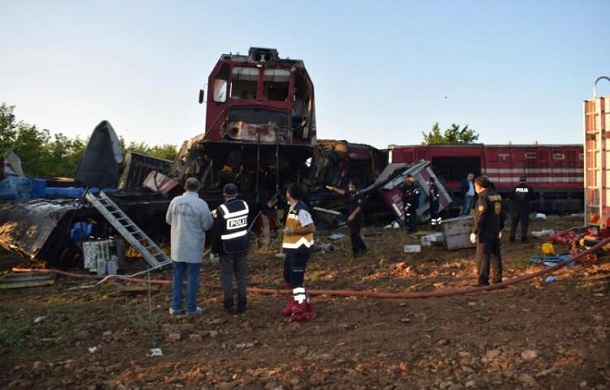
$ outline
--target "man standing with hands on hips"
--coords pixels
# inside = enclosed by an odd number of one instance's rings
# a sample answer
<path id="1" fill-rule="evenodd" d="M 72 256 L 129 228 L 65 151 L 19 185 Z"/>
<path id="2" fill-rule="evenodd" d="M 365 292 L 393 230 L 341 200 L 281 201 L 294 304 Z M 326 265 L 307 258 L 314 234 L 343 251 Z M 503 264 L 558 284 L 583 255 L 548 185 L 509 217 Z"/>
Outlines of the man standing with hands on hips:
<path id="1" fill-rule="evenodd" d="M 475 206 L 475 216 L 473 228 L 470 238 L 472 243 L 476 245 L 475 260 L 477 264 L 478 278 L 477 287 L 489 285 L 490 267 L 492 271 L 492 283 L 496 284 L 502 282 L 502 262 L 500 250 L 500 231 L 502 211 L 502 197 L 494 191 L 492 184 L 487 177 L 479 176 L 474 181 L 474 186 L 478 196 Z"/>

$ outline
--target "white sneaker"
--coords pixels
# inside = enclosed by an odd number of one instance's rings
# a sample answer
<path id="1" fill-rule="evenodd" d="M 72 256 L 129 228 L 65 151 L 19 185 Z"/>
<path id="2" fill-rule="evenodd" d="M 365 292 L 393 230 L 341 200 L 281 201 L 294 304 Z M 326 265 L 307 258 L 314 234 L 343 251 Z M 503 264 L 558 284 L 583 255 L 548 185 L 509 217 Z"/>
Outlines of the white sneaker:
<path id="1" fill-rule="evenodd" d="M 187 316 L 191 316 L 198 315 L 203 313 L 203 309 L 201 307 L 197 306 L 194 312 L 187 312 L 186 314 Z"/>
<path id="2" fill-rule="evenodd" d="M 178 315 L 182 313 L 182 310 L 181 309 L 177 310 L 173 309 L 174 308 L 169 308 L 169 311 L 170 315 Z"/>

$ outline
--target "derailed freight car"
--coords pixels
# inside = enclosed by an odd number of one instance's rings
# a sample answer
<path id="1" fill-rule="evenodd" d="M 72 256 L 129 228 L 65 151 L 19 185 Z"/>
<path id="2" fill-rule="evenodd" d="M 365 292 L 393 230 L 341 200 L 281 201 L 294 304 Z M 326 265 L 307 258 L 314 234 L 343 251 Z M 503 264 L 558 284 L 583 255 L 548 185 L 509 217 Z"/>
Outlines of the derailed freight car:
<path id="1" fill-rule="evenodd" d="M 598 82 L 604 80 L 610 82 L 610 77 L 602 76 L 595 80 L 593 98 L 584 101 L 583 107 L 585 142 L 585 164 L 586 168 L 585 175 L 585 225 L 593 228 L 595 234 L 606 237 L 610 235 L 610 189 L 608 185 L 610 157 L 610 117 L 610 95 L 598 97 L 596 95 L 596 87 Z"/>
<path id="2" fill-rule="evenodd" d="M 494 183 L 499 193 L 506 198 L 521 176 L 525 176 L 528 183 L 536 190 L 537 198 L 532 208 L 540 212 L 551 212 L 558 213 L 583 211 L 583 171 L 584 167 L 583 146 L 578 144 L 552 145 L 548 144 L 520 145 L 491 145 L 477 144 L 449 145 L 440 144 L 436 145 L 404 145 L 390 147 L 392 162 L 412 163 L 422 160 L 430 161 L 434 171 L 455 200 L 460 200 L 459 185 L 469 172 L 488 176 Z"/>

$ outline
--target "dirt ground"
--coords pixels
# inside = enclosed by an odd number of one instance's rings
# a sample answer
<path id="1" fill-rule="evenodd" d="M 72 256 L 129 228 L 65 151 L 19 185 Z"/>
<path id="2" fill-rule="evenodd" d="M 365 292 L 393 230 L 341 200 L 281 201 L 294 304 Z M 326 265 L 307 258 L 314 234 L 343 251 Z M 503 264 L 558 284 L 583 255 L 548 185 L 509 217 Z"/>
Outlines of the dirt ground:
<path id="1" fill-rule="evenodd" d="M 200 300 L 205 313 L 197 317 L 173 317 L 168 314 L 171 272 L 167 270 L 142 275 L 144 282 L 107 281 L 92 287 L 99 280 L 83 278 L 84 272 L 75 269 L 76 276 L 57 276 L 54 285 L 0 290 L 0 388 L 38 389 L 466 389 L 610 389 L 610 257 L 601 257 L 595 262 L 577 262 L 572 266 L 491 291 L 471 291 L 476 280 L 473 248 L 450 251 L 441 246 L 425 246 L 420 253 L 404 253 L 403 244 L 418 242 L 419 237 L 406 237 L 397 229 L 367 228 L 362 232 L 369 249 L 368 255 L 352 260 L 348 237 L 331 240 L 328 235 L 347 231 L 320 232 L 316 240 L 327 250 L 316 252 L 307 268 L 306 287 L 311 291 L 318 318 L 309 323 L 289 323 L 278 314 L 289 298 L 282 289 L 282 263 L 276 248 L 252 249 L 250 256 L 249 286 L 268 290 L 249 293 L 248 312 L 232 316 L 222 311 L 218 264 L 204 262 Z M 507 282 L 549 268 L 529 260 L 540 254 L 544 239 L 532 238 L 528 244 L 508 242 L 506 231 L 503 238 L 504 277 Z M 582 216 L 563 217 L 551 216 L 546 220 L 534 220 L 531 231 L 550 229 L 561 230 L 582 224 Z M 19 257 L 3 252 L 0 256 L 0 266 L 5 276 L 13 266 L 28 267 Z M 362 296 L 354 292 L 401 293 L 403 298 Z M 129 259 L 129 268 L 144 270 L 146 266 L 142 258 Z M 566 252 L 569 248 L 555 245 L 557 252 Z M 327 291 L 344 291 L 341 296 Z M 145 282 L 159 279 L 159 284 Z"/>

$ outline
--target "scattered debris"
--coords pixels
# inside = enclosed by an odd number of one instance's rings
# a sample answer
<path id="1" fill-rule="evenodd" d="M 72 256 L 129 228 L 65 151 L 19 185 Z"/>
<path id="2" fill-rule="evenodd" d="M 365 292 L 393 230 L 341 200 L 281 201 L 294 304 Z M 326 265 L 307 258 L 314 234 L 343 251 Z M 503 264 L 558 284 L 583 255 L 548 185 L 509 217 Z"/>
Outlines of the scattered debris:
<path id="1" fill-rule="evenodd" d="M 158 357 L 163 356 L 163 354 L 161 348 L 151 348 L 150 351 L 151 352 L 147 355 L 150 357 Z"/>
<path id="2" fill-rule="evenodd" d="M 5 289 L 42 286 L 51 285 L 55 283 L 55 274 L 45 274 L 33 273 L 29 272 L 27 273 L 20 273 L 16 274 L 14 273 L 8 274 L 0 279 L 0 289 Z"/>

